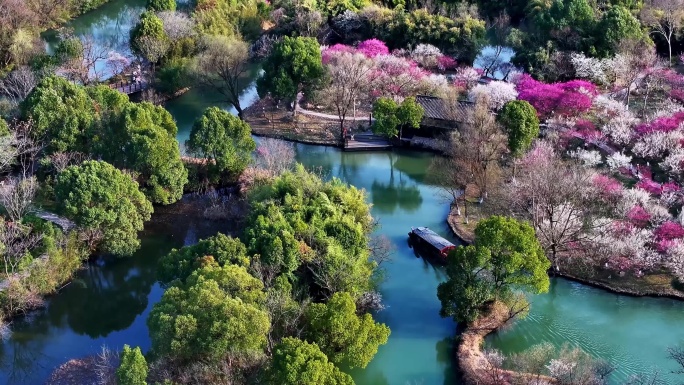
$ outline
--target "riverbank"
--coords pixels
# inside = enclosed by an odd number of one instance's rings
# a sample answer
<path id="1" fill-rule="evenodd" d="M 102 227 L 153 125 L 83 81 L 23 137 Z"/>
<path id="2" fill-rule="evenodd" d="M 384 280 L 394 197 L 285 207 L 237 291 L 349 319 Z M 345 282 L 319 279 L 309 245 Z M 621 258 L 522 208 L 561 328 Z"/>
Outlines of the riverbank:
<path id="1" fill-rule="evenodd" d="M 684 300 L 684 292 L 677 290 L 673 285 L 674 277 L 665 271 L 648 273 L 641 277 L 637 277 L 629 273 L 621 275 L 615 272 L 596 267 L 581 265 L 570 265 L 559 271 L 554 275 L 618 294 L 640 297 L 661 297 L 679 300 Z M 454 235 L 467 245 L 474 242 L 474 229 L 477 223 L 477 213 L 473 214 L 474 210 L 469 208 L 471 217 L 468 224 L 464 222 L 463 215 L 458 215 L 456 208 L 452 207 L 447 217 L 447 223 Z"/>
<path id="2" fill-rule="evenodd" d="M 465 385 L 499 384 L 504 385 L 516 383 L 527 383 L 523 381 L 534 375 L 502 369 L 490 362 L 485 355 L 482 347 L 486 336 L 504 327 L 511 319 L 507 306 L 498 300 L 490 305 L 484 314 L 469 325 L 465 329 L 459 337 L 459 341 L 457 349 L 457 362 Z M 545 376 L 533 376 L 540 383 L 555 384 L 555 379 Z"/>
<path id="3" fill-rule="evenodd" d="M 258 100 L 243 111 L 244 120 L 250 124 L 253 135 L 309 144 L 331 146 L 339 146 L 339 123 L 327 121 L 308 116 L 301 113 L 293 120 L 292 112 L 283 107 L 278 107 L 268 98 Z"/>

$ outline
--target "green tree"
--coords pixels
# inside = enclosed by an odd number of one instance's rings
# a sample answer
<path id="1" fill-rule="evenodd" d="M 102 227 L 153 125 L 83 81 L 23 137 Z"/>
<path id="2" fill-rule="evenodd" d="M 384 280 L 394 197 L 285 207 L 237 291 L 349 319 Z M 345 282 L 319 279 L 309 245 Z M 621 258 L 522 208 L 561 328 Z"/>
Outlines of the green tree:
<path id="1" fill-rule="evenodd" d="M 598 25 L 598 29 L 601 33 L 598 34 L 599 40 L 597 44 L 597 49 L 600 56 L 609 57 L 614 54 L 619 43 L 624 40 L 638 40 L 649 39 L 642 29 L 641 23 L 632 14 L 629 10 L 621 6 L 615 6 L 604 13 Z"/>
<path id="2" fill-rule="evenodd" d="M 166 11 L 175 11 L 177 5 L 175 0 L 147 0 L 147 9 L 155 12 Z"/>
<path id="3" fill-rule="evenodd" d="M 322 63 L 320 46 L 315 38 L 303 37 L 291 37 L 285 36 L 282 41 L 275 46 L 272 52 L 263 65 L 264 74 L 257 81 L 258 94 L 262 97 L 269 93 L 277 99 L 281 99 L 287 102 L 297 102 L 297 95 L 302 92 L 309 97 L 314 91 L 322 86 L 325 70 Z"/>
<path id="4" fill-rule="evenodd" d="M 137 173 L 142 190 L 153 203 L 170 204 L 181 198 L 184 186 L 187 182 L 187 172 L 181 160 L 179 147 L 176 139 L 177 127 L 170 113 L 160 106 L 155 106 L 149 103 L 127 103 L 119 113 L 114 113 L 93 128 L 89 135 L 91 153 L 96 154 L 105 160 L 120 168 L 133 170 Z"/>
<path id="5" fill-rule="evenodd" d="M 424 110 L 422 106 L 416 102 L 415 97 L 406 97 L 398 107 L 396 113 L 397 118 L 401 127 L 419 128 L 424 114 Z M 399 136 L 400 140 L 402 136 L 402 132 L 400 128 Z"/>
<path id="6" fill-rule="evenodd" d="M 548 292 L 549 282 L 547 271 L 550 266 L 550 261 L 546 257 L 533 228 L 528 224 L 509 217 L 493 216 L 479 222 L 475 230 L 475 245 L 489 250 L 491 257 L 486 266 L 491 273 L 495 296 L 500 296 L 506 294 L 513 288 L 522 288 L 537 293 Z"/>
<path id="7" fill-rule="evenodd" d="M 68 217 L 73 220 L 81 227 L 91 230 L 96 234 L 102 234 L 99 246 L 102 251 L 120 255 L 130 255 L 139 248 L 140 242 L 137 237 L 139 231 L 143 229 L 145 221 L 149 220 L 153 210 L 151 204 L 139 190 L 137 183 L 128 176 L 104 161 L 88 161 L 78 166 L 71 166 L 59 174 L 55 186 L 55 196 L 59 209 Z"/>
<path id="8" fill-rule="evenodd" d="M 198 278 L 196 282 L 188 285 L 170 287 L 164 294 L 160 302 L 154 305 L 147 320 L 154 352 L 160 355 L 183 360 L 205 360 L 215 362 L 226 359 L 230 361 L 262 355 L 266 342 L 266 336 L 270 328 L 269 316 L 266 312 L 253 305 L 232 296 L 221 288 L 220 284 L 212 279 Z"/>
<path id="9" fill-rule="evenodd" d="M 141 14 L 139 21 L 130 33 L 130 44 L 131 48 L 134 53 L 143 57 L 154 64 L 168 51 L 170 44 L 169 38 L 165 32 L 162 20 L 149 10 Z"/>
<path id="10" fill-rule="evenodd" d="M 251 153 L 256 149 L 256 144 L 252 138 L 249 124 L 227 112 L 215 107 L 209 107 L 204 112 L 194 123 L 190 134 L 190 138 L 186 143 L 188 150 L 194 155 L 203 159 L 207 159 L 211 168 L 220 173 L 226 172 L 233 176 L 241 174 L 247 166 L 251 159 Z"/>
<path id="11" fill-rule="evenodd" d="M 50 76 L 43 79 L 20 105 L 22 119 L 32 119 L 35 125 L 34 134 L 36 138 L 42 138 L 47 144 L 47 153 L 69 151 L 86 151 L 84 147 L 84 132 L 96 121 L 96 112 L 92 101 L 88 96 L 83 87 L 72 83 L 64 78 L 55 76 Z"/>
<path id="12" fill-rule="evenodd" d="M 132 349 L 128 345 L 124 345 L 124 347 L 120 357 L 120 364 L 116 372 L 117 380 L 117 385 L 147 385 L 146 379 L 148 374 L 148 368 L 147 363 L 139 347 L 136 347 Z"/>
<path id="13" fill-rule="evenodd" d="M 334 362 L 347 364 L 352 368 L 356 367 L 365 368 L 377 352 L 379 346 L 386 343 L 390 334 L 390 329 L 384 324 L 376 323 L 370 314 L 358 315 L 354 300 L 349 293 L 339 292 L 333 295 L 327 303 L 316 303 L 309 306 L 306 313 L 307 325 L 305 332 L 307 339 L 315 342 L 328 357 Z"/>
<path id="14" fill-rule="evenodd" d="M 214 236 L 204 239 L 193 245 L 183 247 L 180 249 L 174 249 L 168 254 L 160 258 L 157 271 L 157 279 L 164 284 L 168 284 L 175 280 L 185 281 L 193 272 L 203 264 L 202 258 L 208 256 L 220 266 L 229 264 L 233 264 L 245 267 L 249 266 L 250 261 L 247 255 L 245 245 L 238 239 L 219 233 Z"/>
<path id="15" fill-rule="evenodd" d="M 244 238 L 250 255 L 258 256 L 258 263 L 265 268 L 269 277 L 284 275 L 294 283 L 316 296 L 327 297 L 338 291 L 347 291 L 356 298 L 372 288 L 371 281 L 375 265 L 369 258 L 368 237 L 372 229 L 372 221 L 364 192 L 335 179 L 325 182 L 299 165 L 294 172 L 284 173 L 271 183 L 253 190 L 249 198 L 252 210 L 245 227 Z"/>
<path id="16" fill-rule="evenodd" d="M 332 363 L 328 359 L 318 346 L 292 337 L 285 337 L 274 349 L 273 358 L 265 376 L 267 384 L 274 385 L 353 385 L 355 381 L 347 374 L 342 372 Z"/>
<path id="17" fill-rule="evenodd" d="M 195 286 L 200 284 L 206 280 L 212 280 L 217 283 L 222 291 L 234 298 L 240 299 L 245 303 L 260 306 L 264 304 L 266 295 L 262 281 L 251 275 L 244 266 L 240 266 L 229 264 L 220 267 L 210 256 L 202 261 L 206 264 L 192 273 L 188 278 L 186 282 L 188 286 Z"/>
<path id="18" fill-rule="evenodd" d="M 511 153 L 516 158 L 522 156 L 530 147 L 533 141 L 539 134 L 539 121 L 536 110 L 529 102 L 522 100 L 516 100 L 506 103 L 498 115 L 498 119 L 505 129 L 508 136 L 508 146 Z"/>
<path id="19" fill-rule="evenodd" d="M 374 133 L 384 135 L 391 138 L 397 136 L 399 132 L 397 128 L 401 122 L 397 116 L 398 105 L 393 99 L 386 97 L 381 97 L 375 101 L 372 111 L 375 121 L 372 126 L 372 130 Z"/>
<path id="20" fill-rule="evenodd" d="M 465 247 L 461 246 L 448 254 L 446 269 L 448 279 L 437 287 L 437 295 L 442 305 L 440 312 L 441 317 L 451 317 L 457 322 L 471 322 L 478 318 L 483 305 L 493 299 L 493 288 L 490 281 L 481 277 L 492 255 L 488 249 L 481 247 L 469 246 Z"/>

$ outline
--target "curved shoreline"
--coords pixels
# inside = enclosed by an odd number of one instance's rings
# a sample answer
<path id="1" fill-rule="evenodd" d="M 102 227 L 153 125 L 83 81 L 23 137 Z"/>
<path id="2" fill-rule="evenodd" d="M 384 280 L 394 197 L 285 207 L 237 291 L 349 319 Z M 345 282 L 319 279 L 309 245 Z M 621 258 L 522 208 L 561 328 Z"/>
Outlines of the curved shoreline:
<path id="1" fill-rule="evenodd" d="M 490 305 L 485 314 L 467 326 L 460 336 L 456 353 L 458 367 L 462 375 L 464 384 L 469 385 L 487 384 L 495 381 L 499 384 L 512 384 L 531 377 L 549 384 L 556 384 L 557 382 L 554 378 L 502 369 L 487 370 L 487 362 L 482 347 L 486 336 L 495 332 L 505 325 L 511 319 L 506 305 L 497 301 Z"/>
<path id="2" fill-rule="evenodd" d="M 644 291 L 640 291 L 624 286 L 620 286 L 620 282 L 609 283 L 588 277 L 584 277 L 565 271 L 558 271 L 553 276 L 580 283 L 616 294 L 637 297 L 667 298 L 675 300 L 684 300 L 684 292 L 677 291 L 674 287 L 670 286 L 661 288 L 652 287 Z M 446 221 L 453 234 L 466 245 L 473 243 L 473 235 L 463 231 L 456 220 L 457 216 L 454 209 L 451 208 Z"/>

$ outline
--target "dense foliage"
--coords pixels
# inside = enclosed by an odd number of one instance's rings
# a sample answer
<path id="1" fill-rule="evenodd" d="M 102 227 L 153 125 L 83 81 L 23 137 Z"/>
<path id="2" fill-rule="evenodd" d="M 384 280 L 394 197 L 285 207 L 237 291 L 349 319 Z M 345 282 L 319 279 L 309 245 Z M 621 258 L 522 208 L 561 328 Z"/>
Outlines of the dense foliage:
<path id="1" fill-rule="evenodd" d="M 251 159 L 251 154 L 257 146 L 251 136 L 251 130 L 249 124 L 229 113 L 216 107 L 210 107 L 205 110 L 202 116 L 197 119 L 192 127 L 189 140 L 186 145 L 189 152 L 201 159 L 206 159 L 210 169 L 219 173 L 227 173 L 235 177 L 239 175 L 247 166 Z"/>
<path id="2" fill-rule="evenodd" d="M 509 300 L 515 289 L 523 289 L 538 293 L 547 292 L 549 287 L 549 279 L 547 272 L 550 265 L 532 227 L 527 224 L 508 217 L 493 216 L 480 221 L 476 226 L 474 246 L 459 247 L 447 257 L 447 274 L 449 279 L 438 286 L 438 297 L 442 304 L 441 314 L 445 317 L 450 315 L 458 322 L 471 322 L 478 317 L 486 304 L 495 299 Z"/>
<path id="3" fill-rule="evenodd" d="M 508 136 L 508 147 L 511 153 L 516 157 L 522 156 L 530 147 L 534 139 L 538 138 L 539 132 L 539 121 L 536 111 L 533 106 L 526 101 L 522 100 L 515 100 L 505 104 L 503 108 L 498 115 L 498 119 L 505 129 Z"/>
<path id="4" fill-rule="evenodd" d="M 149 220 L 152 212 L 152 205 L 138 189 L 138 184 L 127 175 L 105 162 L 101 161 L 88 161 L 79 166 L 71 166 L 58 175 L 55 190 L 56 201 L 64 214 L 71 218 L 79 225 L 101 235 L 95 235 L 102 240 L 99 245 L 102 251 L 120 255 L 129 255 L 139 248 L 138 231 L 142 230 L 145 221 Z"/>
<path id="5" fill-rule="evenodd" d="M 300 165 L 295 172 L 283 174 L 272 183 L 253 192 L 250 198 L 252 210 L 246 225 L 244 238 L 250 254 L 259 254 L 260 262 L 274 274 L 288 276 L 292 281 L 308 287 L 314 297 L 329 296 L 340 291 L 348 292 L 355 298 L 372 289 L 372 278 L 374 263 L 369 261 L 369 251 L 367 247 L 368 235 L 372 229 L 372 223 L 363 191 L 347 186 L 337 179 L 327 182 L 306 171 Z"/>
<path id="6" fill-rule="evenodd" d="M 146 379 L 148 372 L 147 363 L 139 347 L 131 349 L 128 345 L 124 345 L 122 352 L 120 354 L 120 364 L 116 372 L 117 380 L 117 385 L 147 385 Z"/>
<path id="7" fill-rule="evenodd" d="M 257 80 L 257 90 L 262 97 L 269 93 L 275 98 L 291 102 L 295 102 L 300 92 L 309 95 L 321 86 L 321 82 L 325 72 L 322 62 L 319 45 L 315 39 L 300 37 L 294 38 L 284 37 L 282 41 L 275 46 L 271 54 L 265 61 L 263 65 L 264 74 Z"/>
<path id="8" fill-rule="evenodd" d="M 349 375 L 340 371 L 335 365 L 329 362 L 326 356 L 315 343 L 311 344 L 295 338 L 286 337 L 275 347 L 271 365 L 266 376 L 267 384 L 279 385 L 350 385 L 354 383 Z"/>

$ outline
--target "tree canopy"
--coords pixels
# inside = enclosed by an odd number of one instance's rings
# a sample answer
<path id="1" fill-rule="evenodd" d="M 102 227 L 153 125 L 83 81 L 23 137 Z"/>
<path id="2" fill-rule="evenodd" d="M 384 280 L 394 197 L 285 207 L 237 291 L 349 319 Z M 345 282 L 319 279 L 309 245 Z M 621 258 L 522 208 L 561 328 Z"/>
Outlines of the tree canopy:
<path id="1" fill-rule="evenodd" d="M 139 347 L 132 348 L 128 345 L 124 345 L 123 350 L 120 355 L 120 364 L 116 371 L 117 381 L 117 385 L 147 385 L 146 379 L 148 372 L 148 368 L 147 363 Z"/>
<path id="2" fill-rule="evenodd" d="M 262 98 L 268 93 L 279 99 L 291 102 L 295 101 L 299 92 L 309 95 L 314 90 L 321 87 L 325 71 L 322 62 L 320 47 L 316 39 L 303 37 L 291 37 L 285 36 L 282 41 L 278 43 L 263 64 L 264 75 L 257 80 L 257 91 Z"/>
<path id="3" fill-rule="evenodd" d="M 447 256 L 447 280 L 438 286 L 438 297 L 442 304 L 440 313 L 443 317 L 452 316 L 456 322 L 470 322 L 476 319 L 486 304 L 496 299 L 507 300 L 511 295 L 513 289 L 522 289 L 537 293 L 546 292 L 550 286 L 547 271 L 551 263 L 546 257 L 532 227 L 528 224 L 509 217 L 493 216 L 479 222 L 476 227 L 474 246 L 460 246 Z"/>
<path id="4" fill-rule="evenodd" d="M 55 195 L 58 206 L 66 216 L 75 221 L 78 225 L 96 232 L 101 232 L 101 241 L 99 246 L 102 251 L 120 255 L 130 255 L 139 248 L 138 231 L 143 229 L 144 222 L 150 219 L 153 210 L 151 204 L 138 189 L 138 184 L 127 175 L 105 162 L 101 161 L 88 161 L 78 166 L 71 166 L 59 174 L 55 186 Z"/>
<path id="5" fill-rule="evenodd" d="M 374 265 L 368 260 L 369 252 L 367 247 L 368 235 L 372 229 L 372 221 L 363 192 L 336 179 L 325 182 L 299 165 L 294 172 L 288 172 L 275 179 L 271 184 L 255 190 L 250 196 L 252 211 L 245 228 L 244 239 L 250 255 L 259 255 L 259 261 L 275 275 L 283 275 L 311 290 L 313 295 L 331 294 L 338 291 L 346 291 L 356 297 L 370 289 Z M 307 270 L 311 273 L 302 274 Z"/>
<path id="6" fill-rule="evenodd" d="M 147 0 L 147 9 L 153 11 L 157 12 L 164 11 L 176 11 L 176 0 Z"/>
<path id="7" fill-rule="evenodd" d="M 381 97 L 373 104 L 373 115 L 376 119 L 372 127 L 374 133 L 386 135 L 388 137 L 401 136 L 401 128 L 406 127 L 419 128 L 424 114 L 424 108 L 416 102 L 415 97 L 408 97 L 403 100 L 401 104 L 397 104 L 393 99 L 386 97 Z"/>
<path id="8" fill-rule="evenodd" d="M 240 358 L 245 356 L 262 354 L 266 344 L 266 336 L 270 327 L 269 317 L 266 312 L 238 297 L 233 297 L 230 292 L 223 289 L 221 284 L 213 279 L 204 277 L 200 271 L 198 278 L 185 285 L 174 286 L 166 290 L 160 302 L 153 307 L 147 321 L 152 341 L 152 349 L 158 354 L 183 360 L 202 359 L 215 362 L 227 358 Z M 224 277 L 229 280 L 234 278 Z"/>
<path id="9" fill-rule="evenodd" d="M 142 189 L 153 203 L 170 204 L 181 198 L 184 186 L 187 182 L 187 172 L 180 158 L 180 150 L 176 139 L 177 127 L 172 117 L 163 107 L 145 103 L 127 103 L 118 114 L 114 114 L 108 119 L 93 127 L 90 135 L 93 151 L 107 161 L 118 167 L 133 170 L 139 173 L 139 179 Z"/>
<path id="10" fill-rule="evenodd" d="M 221 173 L 227 172 L 233 176 L 239 175 L 247 166 L 251 159 L 251 153 L 256 149 L 256 144 L 252 138 L 249 124 L 229 113 L 216 107 L 209 107 L 204 112 L 194 123 L 190 134 L 190 138 L 186 143 L 188 150 L 197 157 L 208 160 L 209 167 Z"/>
<path id="11" fill-rule="evenodd" d="M 291 337 L 286 337 L 274 348 L 273 359 L 265 377 L 268 384 L 273 385 L 353 385 L 355 381 L 347 374 L 342 372 L 332 363 L 328 359 L 315 343 L 313 344 Z"/>
<path id="12" fill-rule="evenodd" d="M 357 309 L 353 298 L 349 293 L 337 292 L 325 303 L 316 303 L 309 306 L 306 313 L 307 321 L 306 337 L 317 344 L 326 355 L 334 362 L 347 364 L 352 368 L 356 367 L 365 368 L 375 355 L 379 346 L 386 343 L 390 334 L 390 330 L 386 325 L 375 322 L 370 314 L 357 315 Z"/>
<path id="13" fill-rule="evenodd" d="M 516 100 L 506 103 L 498 115 L 498 119 L 505 129 L 508 136 L 508 146 L 509 150 L 514 157 L 520 157 L 529 149 L 533 141 L 539 134 L 539 121 L 536 110 L 529 102 L 522 100 Z"/>
<path id="14" fill-rule="evenodd" d="M 175 280 L 185 281 L 193 272 L 203 264 L 202 258 L 210 256 L 214 262 L 221 266 L 232 264 L 247 267 L 250 261 L 246 254 L 246 248 L 239 240 L 220 233 L 214 236 L 201 240 L 194 245 L 182 247 L 181 249 L 173 249 L 171 252 L 160 258 L 158 263 L 157 278 L 164 284 L 168 284 Z"/>

